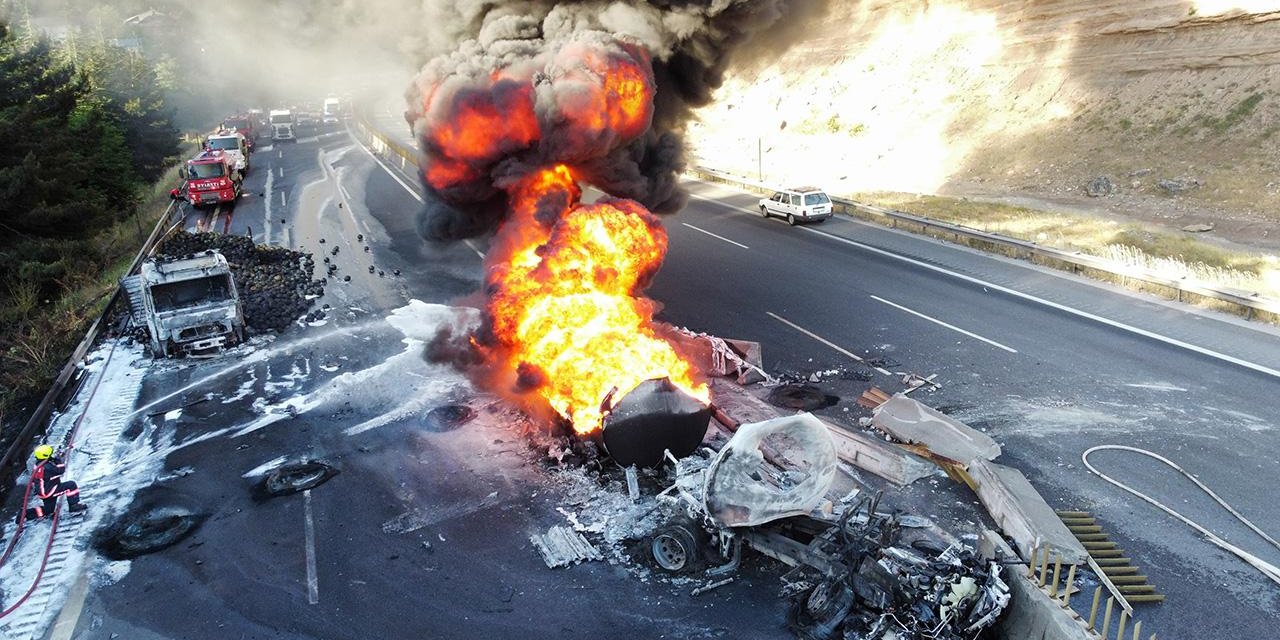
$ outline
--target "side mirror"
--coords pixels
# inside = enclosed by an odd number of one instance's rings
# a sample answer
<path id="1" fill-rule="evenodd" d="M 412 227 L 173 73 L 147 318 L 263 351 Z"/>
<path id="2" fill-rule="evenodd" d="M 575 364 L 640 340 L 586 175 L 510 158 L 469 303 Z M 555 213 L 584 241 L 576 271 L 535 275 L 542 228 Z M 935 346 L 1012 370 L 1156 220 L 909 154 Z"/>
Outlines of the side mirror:
<path id="1" fill-rule="evenodd" d="M 178 173 L 179 177 L 184 180 L 188 179 L 188 169 L 184 166 L 179 168 Z"/>

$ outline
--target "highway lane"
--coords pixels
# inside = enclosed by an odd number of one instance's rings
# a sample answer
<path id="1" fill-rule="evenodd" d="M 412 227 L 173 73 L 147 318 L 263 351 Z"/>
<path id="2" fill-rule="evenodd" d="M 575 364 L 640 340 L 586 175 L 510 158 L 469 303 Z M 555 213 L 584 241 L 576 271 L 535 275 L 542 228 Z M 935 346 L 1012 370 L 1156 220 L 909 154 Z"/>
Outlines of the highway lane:
<path id="1" fill-rule="evenodd" d="M 547 476 L 519 435 L 505 422 L 437 434 L 424 432 L 418 417 L 433 405 L 470 396 L 461 377 L 425 361 L 403 333 L 381 319 L 411 298 L 446 303 L 476 290 L 480 282 L 480 257 L 466 244 L 432 247 L 405 240 L 418 211 L 418 200 L 349 138 L 277 147 L 273 188 L 288 189 L 289 205 L 271 238 L 316 252 L 337 246 L 347 281 L 330 279 L 320 303 L 333 308 L 324 326 L 292 328 L 276 339 L 211 360 L 155 363 L 146 376 L 132 442 L 133 456 L 163 455 L 165 474 L 137 500 L 197 504 L 208 516 L 197 534 L 175 547 L 134 559 L 108 578 L 95 573 L 81 611 L 64 626 L 77 638 L 256 638 L 481 637 L 590 638 L 628 636 L 783 638 L 784 603 L 775 599 L 777 566 L 755 562 L 714 598 L 688 598 L 689 584 L 658 582 L 605 562 L 552 571 L 546 568 L 528 537 L 566 519 L 558 510 L 593 496 Z M 281 458 L 326 460 L 342 472 L 310 494 L 259 501 L 250 496 L 253 471 Z M 233 223 L 254 227 L 266 217 L 263 197 L 240 200 Z M 401 277 L 368 275 L 368 267 L 403 268 Z M 150 414 L 186 405 L 179 415 Z M 290 418 L 288 406 L 311 407 Z"/>
<path id="2" fill-rule="evenodd" d="M 1280 516 L 1268 500 L 1277 471 L 1276 402 L 1280 379 L 886 255 L 890 253 L 1191 342 L 1270 367 L 1278 361 L 1274 332 L 925 239 L 838 218 L 813 228 L 795 228 L 751 214 L 753 198 L 694 183 L 695 198 L 683 213 L 667 221 L 672 250 L 650 293 L 665 304 L 664 317 L 675 323 L 764 343 L 766 362 L 783 369 L 814 371 L 852 362 L 810 333 L 863 357 L 879 357 L 899 365 L 890 369 L 937 375 L 943 389 L 920 398 L 987 430 L 1005 445 L 1005 462 L 1023 469 L 1056 507 L 1092 510 L 1176 605 L 1143 608 L 1140 617 L 1157 629 L 1202 629 L 1225 621 L 1248 637 L 1263 637 L 1278 619 L 1277 602 L 1265 579 L 1233 557 L 1224 557 L 1188 529 L 1083 471 L 1078 455 L 1089 446 L 1106 443 L 1143 445 L 1176 459 L 1270 532 L 1280 531 Z M 1280 555 L 1162 469 L 1109 452 L 1094 460 L 1121 479 L 1179 506 L 1242 546 L 1276 563 Z M 830 410 L 835 418 L 857 415 L 838 406 Z M 1205 619 L 1204 601 L 1213 602 L 1214 619 Z M 873 381 L 883 385 L 888 377 L 873 373 Z"/>
<path id="3" fill-rule="evenodd" d="M 877 358 L 888 369 L 938 375 L 944 387 L 924 399 L 990 432 L 1007 445 L 1004 460 L 1027 473 L 1055 506 L 1085 508 L 1096 513 L 1175 606 L 1143 609 L 1149 627 L 1196 629 L 1225 618 L 1242 630 L 1259 632 L 1277 619 L 1277 603 L 1261 577 L 1234 558 L 1222 556 L 1187 529 L 1083 471 L 1078 456 L 1087 447 L 1104 443 L 1135 444 L 1166 453 L 1194 471 L 1267 530 L 1280 531 L 1280 515 L 1266 502 L 1280 449 L 1274 436 L 1276 378 L 1258 370 L 1280 369 L 1280 341 L 1272 329 L 955 246 L 844 219 L 801 230 L 751 215 L 755 197 L 704 184 L 690 183 L 695 198 L 683 214 L 667 219 L 673 249 L 651 293 L 666 306 L 663 318 L 702 331 L 761 340 L 771 368 L 810 372 L 851 362 L 814 335 L 864 358 Z M 1165 469 L 1115 454 L 1100 454 L 1103 469 L 1187 511 L 1247 549 L 1276 562 L 1277 553 Z M 413 144 L 396 113 L 376 114 L 374 123 L 408 146 Z M 848 399 L 830 413 L 846 419 L 859 415 Z M 894 389 L 894 378 L 871 372 L 872 382 Z M 1246 369 L 1205 352 L 1255 365 Z M 1214 618 L 1205 618 L 1205 599 L 1214 604 Z"/>
<path id="4" fill-rule="evenodd" d="M 756 563 L 713 598 L 689 599 L 685 587 L 645 583 L 608 564 L 547 571 L 526 542 L 528 534 L 558 521 L 565 494 L 547 487 L 513 437 L 479 431 L 425 435 L 401 401 L 445 402 L 457 388 L 426 383 L 440 372 L 419 362 L 397 360 L 404 338 L 380 319 L 410 298 L 449 303 L 477 290 L 484 243 L 426 246 L 413 235 L 416 178 L 392 173 L 346 136 L 273 147 L 271 198 L 243 198 L 230 221 L 234 229 L 320 253 L 337 245 L 349 283 L 331 280 L 321 301 L 335 308 L 327 326 L 292 329 L 270 346 L 263 362 L 241 353 L 211 362 L 161 366 L 149 376 L 142 402 L 152 402 L 192 383 L 162 409 L 207 397 L 175 419 L 145 424 L 146 438 L 192 443 L 165 453 L 167 471 L 186 470 L 147 491 L 156 497 L 177 493 L 209 508 L 207 524 L 189 543 L 133 561 L 124 579 L 92 589 L 75 637 L 314 638 L 509 636 L 552 637 L 649 636 L 658 628 L 672 637 L 781 637 L 782 604 L 771 598 L 777 581 Z M 668 320 L 702 331 L 762 340 L 770 368 L 811 371 L 849 363 L 847 357 L 797 327 L 859 355 L 884 358 L 886 370 L 937 373 L 944 387 L 922 398 L 991 431 L 1006 447 L 1006 462 L 1024 469 L 1055 505 L 1094 509 L 1177 606 L 1141 610 L 1149 628 L 1199 631 L 1229 623 L 1240 637 L 1264 637 L 1275 624 L 1275 604 L 1249 571 L 1082 472 L 1077 461 L 1083 447 L 1103 442 L 1141 443 L 1171 454 L 1269 529 L 1276 530 L 1275 513 L 1259 512 L 1276 470 L 1269 399 L 1276 391 L 1272 379 L 1117 329 L 731 208 L 751 198 L 692 185 L 720 205 L 697 200 L 681 215 L 667 218 L 672 251 L 652 290 Z M 843 221 L 814 229 L 844 234 L 878 248 L 1044 296 L 1079 296 L 1080 307 L 1134 321 L 1177 323 L 1184 311 L 1082 284 L 970 252 Z M 281 455 L 322 458 L 339 464 L 342 474 L 313 492 L 309 511 L 301 497 L 254 503 L 243 474 Z M 347 381 L 321 409 L 244 433 L 193 440 L 212 431 L 254 423 L 268 409 Z M 318 603 L 308 602 L 306 513 L 313 513 Z M 412 512 L 447 516 L 404 534 L 385 528 Z M 1111 470 L 1143 482 L 1162 477 L 1153 469 L 1115 458 Z M 353 424 L 387 415 L 400 417 L 358 435 L 345 434 Z M 1207 398 L 1238 413 L 1230 417 L 1203 408 Z M 200 379 L 238 362 L 245 365 L 214 381 Z M 367 267 L 402 270 L 401 277 L 369 275 Z M 266 194 L 266 173 L 254 173 L 251 184 Z M 872 372 L 873 383 L 892 388 L 893 378 Z M 850 397 L 831 411 L 843 419 Z M 383 371 L 381 379 L 355 375 L 366 370 Z M 1213 602 L 1215 618 L 1205 616 L 1204 600 Z M 379 370 L 389 360 L 409 368 Z M 1219 520 L 1228 538 L 1246 543 Z"/>

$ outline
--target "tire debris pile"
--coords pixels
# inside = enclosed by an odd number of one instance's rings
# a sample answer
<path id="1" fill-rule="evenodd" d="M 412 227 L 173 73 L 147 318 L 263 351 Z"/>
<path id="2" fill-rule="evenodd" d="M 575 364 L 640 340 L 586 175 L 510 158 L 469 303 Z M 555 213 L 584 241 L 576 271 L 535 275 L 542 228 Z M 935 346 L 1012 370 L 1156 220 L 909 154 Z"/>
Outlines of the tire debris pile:
<path id="1" fill-rule="evenodd" d="M 251 335 L 271 331 L 282 331 L 300 317 L 311 323 L 324 317 L 323 311 L 309 311 L 313 301 L 324 293 L 324 281 L 312 279 L 315 264 L 312 254 L 271 245 L 258 245 L 245 236 L 179 231 L 162 242 L 157 249 L 157 255 L 164 258 L 180 258 L 209 250 L 217 250 L 225 256 L 230 266 L 241 298 L 245 322 Z"/>

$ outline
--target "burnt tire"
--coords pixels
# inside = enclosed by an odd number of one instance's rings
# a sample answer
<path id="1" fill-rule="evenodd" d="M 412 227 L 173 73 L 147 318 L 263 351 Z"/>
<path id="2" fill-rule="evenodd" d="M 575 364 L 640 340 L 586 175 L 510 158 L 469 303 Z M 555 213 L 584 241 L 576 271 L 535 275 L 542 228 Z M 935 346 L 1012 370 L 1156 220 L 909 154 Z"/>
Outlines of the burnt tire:
<path id="1" fill-rule="evenodd" d="M 464 404 L 447 404 L 432 409 L 423 416 L 422 423 L 424 428 L 431 432 L 440 433 L 454 430 L 471 421 L 477 414 L 475 410 Z"/>
<path id="2" fill-rule="evenodd" d="M 688 573 L 701 564 L 703 548 L 700 532 L 690 521 L 677 521 L 658 531 L 650 540 L 650 553 L 656 565 L 669 573 Z"/>
<path id="3" fill-rule="evenodd" d="M 788 615 L 788 625 L 799 637 L 817 639 L 832 639 L 846 637 L 841 632 L 844 620 L 849 614 L 855 602 L 855 595 L 846 583 L 840 580 L 826 579 L 793 599 Z"/>
<path id="4" fill-rule="evenodd" d="M 338 474 L 338 470 L 332 466 L 316 460 L 303 462 L 286 464 L 276 468 L 266 474 L 257 485 L 255 493 L 259 499 L 265 499 L 293 494 L 317 487 Z"/>
<path id="5" fill-rule="evenodd" d="M 129 511 L 100 535 L 97 545 L 104 555 L 113 559 L 127 559 L 158 551 L 173 545 L 192 534 L 204 520 L 205 516 L 183 506 L 163 505 Z"/>
<path id="6" fill-rule="evenodd" d="M 833 406 L 839 402 L 839 397 L 827 394 L 818 387 L 808 384 L 785 384 L 773 388 L 767 397 L 768 402 L 777 407 L 801 411 L 812 411 Z"/>

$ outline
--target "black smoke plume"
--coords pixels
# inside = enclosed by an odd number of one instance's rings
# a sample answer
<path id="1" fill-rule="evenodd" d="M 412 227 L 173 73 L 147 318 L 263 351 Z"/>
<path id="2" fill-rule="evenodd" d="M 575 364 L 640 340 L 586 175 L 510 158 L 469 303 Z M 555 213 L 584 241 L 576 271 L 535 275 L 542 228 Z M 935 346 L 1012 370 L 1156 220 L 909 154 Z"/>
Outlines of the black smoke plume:
<path id="1" fill-rule="evenodd" d="M 481 235 L 494 229 L 509 212 L 504 183 L 548 163 L 569 162 L 584 181 L 613 196 L 632 199 L 659 213 L 677 212 L 687 201 L 677 179 L 686 167 L 683 130 L 694 109 L 709 102 L 734 60 L 768 54 L 747 46 L 791 17 L 805 20 L 825 6 L 826 0 L 653 0 L 642 2 L 525 0 L 499 3 L 443 3 L 433 8 L 433 33 L 453 47 L 429 60 L 407 93 L 409 106 L 406 116 L 421 144 L 426 166 L 456 160 L 443 157 L 431 134 L 459 103 L 479 97 L 502 109 L 529 97 L 519 94 L 531 84 L 535 112 L 544 130 L 538 141 L 525 144 L 521 140 L 466 163 L 467 178 L 440 188 L 424 175 L 426 205 L 419 218 L 418 230 L 427 241 L 448 241 Z M 650 125 L 623 140 L 584 140 L 564 135 L 553 104 L 549 110 L 547 100 L 575 90 L 560 63 L 563 52 L 584 46 L 612 58 L 643 61 L 654 87 Z M 449 105 L 426 109 L 435 92 L 447 92 Z M 495 78 L 498 74 L 512 78 L 509 84 Z"/>

